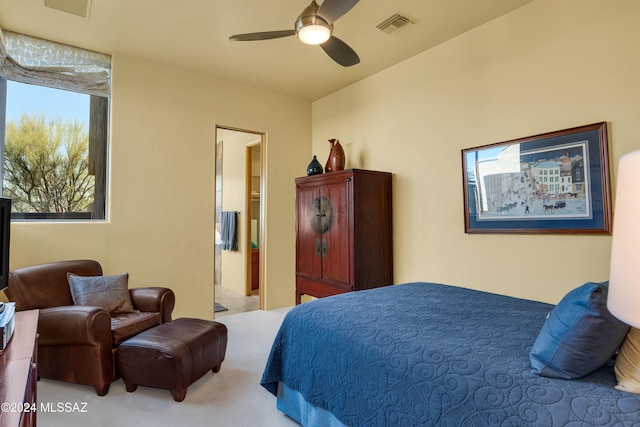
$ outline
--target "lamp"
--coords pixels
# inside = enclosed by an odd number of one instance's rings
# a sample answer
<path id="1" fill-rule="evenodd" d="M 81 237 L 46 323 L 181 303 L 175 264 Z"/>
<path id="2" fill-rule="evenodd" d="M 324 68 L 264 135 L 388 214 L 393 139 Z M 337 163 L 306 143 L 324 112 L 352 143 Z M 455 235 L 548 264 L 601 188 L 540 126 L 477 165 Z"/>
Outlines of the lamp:
<path id="1" fill-rule="evenodd" d="M 633 327 L 640 328 L 640 184 L 640 150 L 623 155 L 620 159 L 618 175 L 614 218 L 610 273 L 607 307 L 614 316 Z"/>
<path id="2" fill-rule="evenodd" d="M 319 6 L 314 0 L 310 5 L 306 7 L 297 19 L 295 23 L 295 28 L 297 36 L 303 43 L 314 45 L 318 45 L 327 41 L 331 36 L 333 28 L 333 24 L 329 24 L 325 19 L 318 14 Z"/>
<path id="3" fill-rule="evenodd" d="M 324 43 L 330 38 L 332 31 L 332 25 L 330 25 L 320 17 L 317 15 L 312 15 L 310 16 L 301 16 L 296 22 L 296 33 L 300 41 L 307 44 L 314 45 L 318 45 Z"/>

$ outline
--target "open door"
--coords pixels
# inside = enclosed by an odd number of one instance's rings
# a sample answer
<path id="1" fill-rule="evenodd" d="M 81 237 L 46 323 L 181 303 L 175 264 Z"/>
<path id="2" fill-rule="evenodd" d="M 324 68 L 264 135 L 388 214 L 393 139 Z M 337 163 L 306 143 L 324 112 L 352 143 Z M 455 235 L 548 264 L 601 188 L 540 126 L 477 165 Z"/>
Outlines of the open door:
<path id="1" fill-rule="evenodd" d="M 228 307 L 230 312 L 256 306 L 264 307 L 263 285 L 264 233 L 264 171 L 263 158 L 265 137 L 263 133 L 216 126 L 216 168 L 215 181 L 216 195 L 215 200 L 216 234 L 214 298 L 223 305 L 228 300 L 234 307 Z M 237 215 L 237 248 L 221 250 L 219 240 L 222 233 L 221 219 L 224 211 L 235 211 Z"/>
<path id="2" fill-rule="evenodd" d="M 262 169 L 262 139 L 247 145 L 246 150 L 246 168 L 247 174 L 246 181 L 247 185 L 246 194 L 247 218 L 246 229 L 248 229 L 246 247 L 249 248 L 247 255 L 247 272 L 246 295 L 259 295 L 260 304 L 260 308 L 263 309 L 263 300 L 261 288 L 261 271 L 262 233 Z"/>

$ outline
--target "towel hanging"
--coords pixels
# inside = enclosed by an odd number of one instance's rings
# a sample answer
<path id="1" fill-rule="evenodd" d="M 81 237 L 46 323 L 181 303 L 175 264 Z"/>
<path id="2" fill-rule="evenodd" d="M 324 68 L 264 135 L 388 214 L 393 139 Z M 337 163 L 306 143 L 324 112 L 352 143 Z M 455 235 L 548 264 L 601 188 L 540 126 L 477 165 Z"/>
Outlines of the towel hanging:
<path id="1" fill-rule="evenodd" d="M 221 250 L 238 251 L 237 228 L 239 211 L 223 211 L 221 218 Z"/>

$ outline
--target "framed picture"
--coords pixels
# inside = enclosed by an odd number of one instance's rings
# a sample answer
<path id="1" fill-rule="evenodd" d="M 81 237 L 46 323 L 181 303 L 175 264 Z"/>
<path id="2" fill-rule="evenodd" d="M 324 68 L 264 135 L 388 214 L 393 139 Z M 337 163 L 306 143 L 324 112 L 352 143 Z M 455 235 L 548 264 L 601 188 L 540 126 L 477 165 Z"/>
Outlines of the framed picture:
<path id="1" fill-rule="evenodd" d="M 611 206 L 606 121 L 554 132 L 462 150 L 465 228 L 465 233 L 611 233 Z"/>

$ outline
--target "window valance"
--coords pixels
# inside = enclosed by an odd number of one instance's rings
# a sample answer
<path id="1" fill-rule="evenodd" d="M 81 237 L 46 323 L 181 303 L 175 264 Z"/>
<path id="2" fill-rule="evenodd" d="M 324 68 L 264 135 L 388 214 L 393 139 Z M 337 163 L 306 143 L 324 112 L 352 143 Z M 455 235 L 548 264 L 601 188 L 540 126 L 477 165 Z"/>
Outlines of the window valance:
<path id="1" fill-rule="evenodd" d="M 105 97 L 109 97 L 110 87 L 111 63 L 111 56 L 104 54 L 33 37 L 0 29 L 0 77 L 25 83 L 37 84 L 51 87 Z"/>

